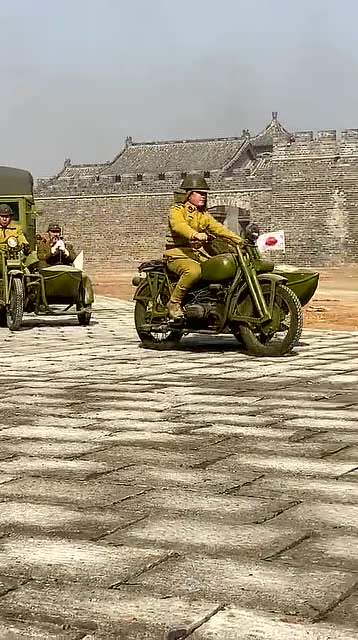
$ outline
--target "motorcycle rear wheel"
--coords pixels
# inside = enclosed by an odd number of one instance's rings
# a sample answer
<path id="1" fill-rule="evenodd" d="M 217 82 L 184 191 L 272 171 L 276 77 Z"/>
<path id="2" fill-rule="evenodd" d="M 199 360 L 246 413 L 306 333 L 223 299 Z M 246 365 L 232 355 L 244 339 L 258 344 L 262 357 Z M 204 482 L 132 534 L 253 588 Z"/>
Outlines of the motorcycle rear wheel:
<path id="1" fill-rule="evenodd" d="M 143 289 L 141 293 L 144 300 L 136 300 L 134 315 L 136 331 L 143 345 L 147 348 L 161 350 L 174 348 L 179 342 L 183 335 L 183 331 L 177 329 L 160 332 L 161 331 L 148 331 L 142 329 L 143 325 L 150 323 L 151 309 L 153 308 L 153 304 L 160 305 L 165 309 L 170 297 L 169 291 L 165 288 L 158 296 L 155 302 L 150 298 L 150 292 L 149 285 Z M 160 322 L 166 322 L 168 318 L 164 317 Z"/>
<path id="2" fill-rule="evenodd" d="M 255 329 L 246 324 L 241 324 L 239 332 L 233 333 L 239 342 L 243 342 L 249 354 L 260 357 L 280 357 L 290 352 L 298 342 L 302 333 L 303 323 L 303 316 L 300 301 L 294 292 L 286 286 L 282 284 L 277 284 L 276 289 L 274 305 L 274 312 L 281 315 L 280 330 L 272 334 L 263 331 L 258 327 Z M 254 315 L 254 306 L 250 296 L 245 299 L 245 315 Z M 270 298 L 271 284 L 262 284 L 262 290 L 266 300 L 268 302 Z"/>

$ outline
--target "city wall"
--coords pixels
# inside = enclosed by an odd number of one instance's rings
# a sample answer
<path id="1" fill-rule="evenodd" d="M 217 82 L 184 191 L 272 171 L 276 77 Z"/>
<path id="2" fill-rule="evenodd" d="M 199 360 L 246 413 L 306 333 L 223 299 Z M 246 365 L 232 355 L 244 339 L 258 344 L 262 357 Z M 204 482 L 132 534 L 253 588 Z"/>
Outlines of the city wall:
<path id="1" fill-rule="evenodd" d="M 271 160 L 261 170 L 233 169 L 230 174 L 216 173 L 212 175 L 209 206 L 225 205 L 249 211 L 250 219 L 260 223 L 263 230 L 285 229 L 287 245 L 286 255 L 279 258 L 299 265 L 326 266 L 357 262 L 358 242 L 358 130 L 346 130 L 339 135 L 334 131 L 319 131 L 315 136 L 311 131 L 294 133 L 290 142 L 275 139 Z M 40 181 L 36 198 L 39 214 L 38 227 L 41 232 L 51 220 L 58 220 L 63 226 L 65 235 L 79 248 L 83 248 L 87 262 L 91 267 L 103 269 L 136 264 L 146 258 L 154 258 L 161 255 L 165 232 L 167 213 L 172 201 L 172 190 L 181 180 L 174 174 L 161 182 L 154 176 L 143 176 L 143 182 L 137 183 L 134 176 L 127 176 L 125 181 L 117 184 L 107 178 L 101 182 L 101 177 L 81 182 Z"/>

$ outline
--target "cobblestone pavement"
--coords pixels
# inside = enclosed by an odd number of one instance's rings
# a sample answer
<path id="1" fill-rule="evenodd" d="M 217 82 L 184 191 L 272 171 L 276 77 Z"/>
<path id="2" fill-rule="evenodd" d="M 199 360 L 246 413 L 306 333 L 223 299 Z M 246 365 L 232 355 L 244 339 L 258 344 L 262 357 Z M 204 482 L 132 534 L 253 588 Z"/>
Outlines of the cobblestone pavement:
<path id="1" fill-rule="evenodd" d="M 132 303 L 101 298 L 92 325 L 83 329 L 74 321 L 27 319 L 23 331 L 12 334 L 1 328 L 2 349 L 0 483 L 0 639 L 173 640 L 353 640 L 358 638 L 358 333 L 306 332 L 294 355 L 279 359 L 257 359 L 245 356 L 231 337 L 216 339 L 188 338 L 173 352 L 157 352 L 140 348 L 132 324 Z"/>

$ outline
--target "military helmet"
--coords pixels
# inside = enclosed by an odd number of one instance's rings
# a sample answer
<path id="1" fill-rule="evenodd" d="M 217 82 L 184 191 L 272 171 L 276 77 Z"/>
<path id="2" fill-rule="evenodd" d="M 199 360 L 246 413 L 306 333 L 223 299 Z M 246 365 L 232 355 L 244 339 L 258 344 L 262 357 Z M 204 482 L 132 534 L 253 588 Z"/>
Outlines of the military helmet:
<path id="1" fill-rule="evenodd" d="M 206 181 L 203 177 L 198 174 L 190 174 L 185 177 L 181 184 L 181 189 L 188 191 L 208 191 L 209 187 Z"/>
<path id="2" fill-rule="evenodd" d="M 0 204 L 0 215 L 9 215 L 12 217 L 14 214 L 13 210 L 11 208 L 8 204 L 2 203 L 4 204 Z"/>
<path id="3" fill-rule="evenodd" d="M 61 228 L 59 224 L 57 223 L 49 223 L 47 231 L 50 232 L 61 233 Z"/>

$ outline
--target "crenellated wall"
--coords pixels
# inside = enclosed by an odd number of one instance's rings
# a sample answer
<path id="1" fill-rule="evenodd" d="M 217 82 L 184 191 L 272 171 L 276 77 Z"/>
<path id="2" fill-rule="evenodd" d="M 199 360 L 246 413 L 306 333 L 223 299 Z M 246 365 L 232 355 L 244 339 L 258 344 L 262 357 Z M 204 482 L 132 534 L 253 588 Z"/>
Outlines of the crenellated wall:
<path id="1" fill-rule="evenodd" d="M 318 131 L 315 137 L 312 131 L 294 133 L 292 142 L 278 142 L 274 145 L 272 160 L 272 226 L 285 228 L 287 243 L 287 259 L 302 263 L 316 265 L 334 265 L 357 261 L 358 229 L 357 207 L 358 185 L 358 130 L 345 130 L 339 137 L 334 130 Z"/>
<path id="2" fill-rule="evenodd" d="M 230 211 L 229 224 L 236 226 L 233 210 L 249 211 L 251 219 L 259 223 L 263 231 L 284 229 L 286 233 L 287 252 L 279 259 L 299 265 L 336 265 L 358 261 L 358 129 L 348 129 L 338 133 L 333 130 L 295 132 L 292 136 L 280 135 L 274 140 L 272 153 L 263 152 L 256 160 L 235 164 L 226 171 L 212 171 L 209 180 L 211 188 L 209 206 L 226 206 Z M 102 267 L 104 257 L 108 258 L 111 265 L 132 264 L 147 258 L 158 257 L 162 253 L 168 209 L 172 202 L 172 192 L 181 182 L 180 172 L 166 172 L 164 180 L 159 180 L 158 174 L 145 174 L 139 182 L 134 175 L 123 175 L 118 183 L 114 176 L 96 175 L 75 178 L 38 181 L 36 199 L 40 213 L 38 225 L 42 231 L 51 220 L 57 220 L 63 225 L 65 233 L 79 248 L 83 247 L 89 264 Z"/>

